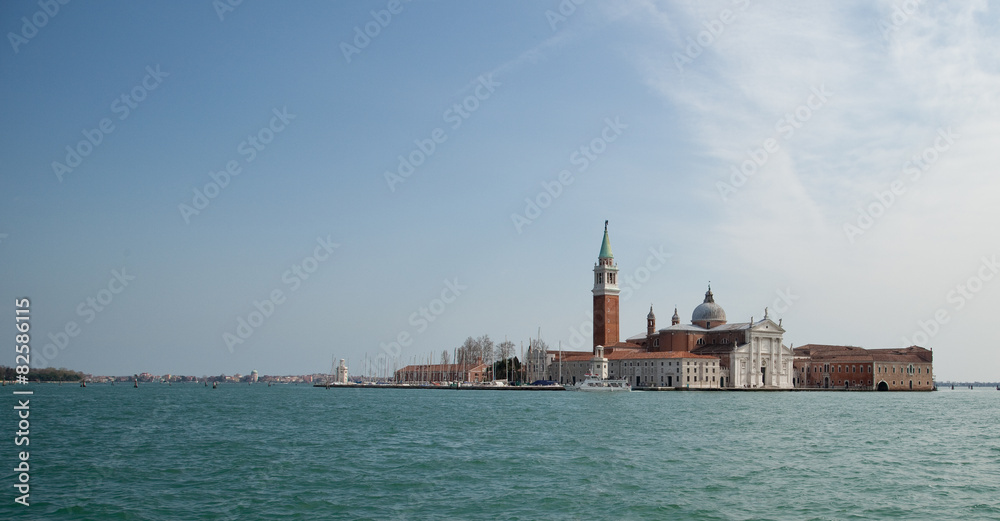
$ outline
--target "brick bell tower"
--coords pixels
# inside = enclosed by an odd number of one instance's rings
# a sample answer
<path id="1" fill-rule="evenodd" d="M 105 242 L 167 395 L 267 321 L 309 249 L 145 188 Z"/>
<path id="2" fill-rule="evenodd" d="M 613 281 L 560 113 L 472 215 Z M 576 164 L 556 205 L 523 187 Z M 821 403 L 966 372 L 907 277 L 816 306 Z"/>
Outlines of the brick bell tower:
<path id="1" fill-rule="evenodd" d="M 619 342 L 619 295 L 620 291 L 617 281 L 618 268 L 614 262 L 607 230 L 608 221 L 605 221 L 605 230 L 598 261 L 594 268 L 593 307 L 593 352 L 597 353 L 597 346 L 612 346 Z"/>

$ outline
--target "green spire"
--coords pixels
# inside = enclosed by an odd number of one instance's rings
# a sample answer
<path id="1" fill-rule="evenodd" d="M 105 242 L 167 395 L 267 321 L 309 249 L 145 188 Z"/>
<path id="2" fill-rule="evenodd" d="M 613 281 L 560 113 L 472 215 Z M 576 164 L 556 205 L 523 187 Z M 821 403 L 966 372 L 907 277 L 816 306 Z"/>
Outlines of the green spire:
<path id="1" fill-rule="evenodd" d="M 605 228 L 602 246 L 600 251 L 599 258 L 613 258 L 607 228 L 608 222 L 606 219 L 605 224 Z"/>

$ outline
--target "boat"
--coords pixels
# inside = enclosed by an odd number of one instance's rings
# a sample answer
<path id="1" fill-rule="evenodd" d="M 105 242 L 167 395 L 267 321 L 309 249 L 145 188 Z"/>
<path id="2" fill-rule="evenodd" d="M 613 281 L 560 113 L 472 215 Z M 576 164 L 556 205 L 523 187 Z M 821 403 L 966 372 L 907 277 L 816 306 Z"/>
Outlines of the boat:
<path id="1" fill-rule="evenodd" d="M 585 380 L 577 384 L 573 389 L 580 391 L 599 392 L 631 392 L 631 386 L 626 379 L 604 379 L 595 374 L 587 373 Z"/>

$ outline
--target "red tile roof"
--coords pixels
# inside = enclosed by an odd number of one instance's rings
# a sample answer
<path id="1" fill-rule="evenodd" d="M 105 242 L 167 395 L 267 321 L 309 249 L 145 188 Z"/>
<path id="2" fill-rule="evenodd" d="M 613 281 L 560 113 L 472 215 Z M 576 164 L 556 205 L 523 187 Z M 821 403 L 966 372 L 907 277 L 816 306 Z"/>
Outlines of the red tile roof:
<path id="1" fill-rule="evenodd" d="M 640 352 L 629 350 L 613 351 L 605 355 L 605 359 L 612 360 L 661 359 L 718 359 L 718 357 L 694 354 L 689 352 L 679 351 Z M 564 362 L 590 361 L 595 356 L 591 353 L 586 353 L 562 358 Z"/>

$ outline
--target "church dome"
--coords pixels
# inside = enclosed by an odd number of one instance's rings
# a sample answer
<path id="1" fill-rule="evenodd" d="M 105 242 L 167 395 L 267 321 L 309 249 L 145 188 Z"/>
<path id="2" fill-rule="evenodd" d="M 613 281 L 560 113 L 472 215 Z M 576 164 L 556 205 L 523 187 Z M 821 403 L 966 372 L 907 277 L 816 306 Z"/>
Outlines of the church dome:
<path id="1" fill-rule="evenodd" d="M 708 291 L 706 292 L 704 301 L 694 309 L 692 316 L 692 323 L 704 327 L 711 327 L 712 324 L 720 325 L 726 322 L 726 315 L 722 307 L 715 303 L 713 294 L 709 285 Z"/>

